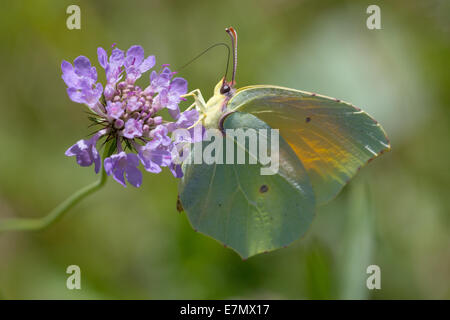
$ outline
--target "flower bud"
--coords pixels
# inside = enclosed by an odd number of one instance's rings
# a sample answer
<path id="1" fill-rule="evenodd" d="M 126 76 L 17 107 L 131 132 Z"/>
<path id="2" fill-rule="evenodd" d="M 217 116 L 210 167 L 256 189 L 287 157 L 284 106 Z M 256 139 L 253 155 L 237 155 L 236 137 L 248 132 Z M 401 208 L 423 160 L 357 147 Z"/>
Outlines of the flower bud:
<path id="1" fill-rule="evenodd" d="M 108 84 L 108 86 L 107 84 L 104 90 L 104 95 L 106 100 L 111 100 L 115 94 L 115 90 L 112 86 Z"/>
<path id="2" fill-rule="evenodd" d="M 159 125 L 161 124 L 163 120 L 161 116 L 158 116 L 154 118 L 154 123 L 155 125 Z"/>
<path id="3" fill-rule="evenodd" d="M 121 129 L 124 125 L 124 121 L 121 119 L 117 119 L 116 121 L 115 119 L 114 126 L 117 129 Z"/>
<path id="4" fill-rule="evenodd" d="M 126 88 L 126 82 L 123 81 L 119 83 L 118 84 L 117 86 L 119 90 L 122 90 Z"/>

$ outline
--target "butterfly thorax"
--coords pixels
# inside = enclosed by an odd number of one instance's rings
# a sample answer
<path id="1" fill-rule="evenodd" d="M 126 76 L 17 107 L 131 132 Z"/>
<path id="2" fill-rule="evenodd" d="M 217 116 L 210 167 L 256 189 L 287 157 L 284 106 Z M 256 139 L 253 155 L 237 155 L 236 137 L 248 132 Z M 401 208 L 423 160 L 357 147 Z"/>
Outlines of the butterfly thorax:
<path id="1" fill-rule="evenodd" d="M 214 91 L 214 95 L 207 101 L 206 106 L 206 111 L 204 114 L 203 124 L 205 128 L 214 128 L 218 129 L 220 126 L 220 120 L 222 116 L 227 112 L 227 106 L 228 102 L 235 93 L 235 89 L 230 85 L 230 91 L 225 93 L 221 93 L 221 89 L 223 85 L 222 79 L 215 87 Z"/>

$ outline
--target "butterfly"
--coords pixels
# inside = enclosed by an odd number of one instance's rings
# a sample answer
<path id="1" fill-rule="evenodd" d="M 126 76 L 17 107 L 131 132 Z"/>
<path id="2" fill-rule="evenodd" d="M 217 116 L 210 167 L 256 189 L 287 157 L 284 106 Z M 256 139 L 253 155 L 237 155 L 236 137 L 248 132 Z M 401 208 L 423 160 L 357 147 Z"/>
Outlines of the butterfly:
<path id="1" fill-rule="evenodd" d="M 218 128 L 224 133 L 229 129 L 279 129 L 279 171 L 272 175 L 260 175 L 261 164 L 196 164 L 186 161 L 182 166 L 184 175 L 179 184 L 179 207 L 183 208 L 195 230 L 212 237 L 234 250 L 244 259 L 259 253 L 267 252 L 286 246 L 302 236 L 311 225 L 316 207 L 333 199 L 357 172 L 367 163 L 390 149 L 390 143 L 381 125 L 364 111 L 344 101 L 313 93 L 271 85 L 255 85 L 234 89 L 237 60 L 237 33 L 232 27 L 225 29 L 232 39 L 233 57 L 233 76 L 230 82 L 226 81 L 226 76 L 216 85 L 213 95 L 206 103 L 198 89 L 186 95 L 194 97 L 194 104 L 201 116 L 202 125 L 207 128 Z M 250 147 L 242 144 L 237 146 L 248 152 Z M 230 138 L 234 144 L 239 144 L 234 138 Z"/>

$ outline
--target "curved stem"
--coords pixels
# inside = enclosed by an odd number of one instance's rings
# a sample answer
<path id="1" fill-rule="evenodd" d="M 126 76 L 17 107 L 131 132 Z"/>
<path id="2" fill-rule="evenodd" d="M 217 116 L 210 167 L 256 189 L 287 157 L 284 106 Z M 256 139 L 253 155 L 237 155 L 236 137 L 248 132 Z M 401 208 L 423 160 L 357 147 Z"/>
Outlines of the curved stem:
<path id="1" fill-rule="evenodd" d="M 101 176 L 99 180 L 84 187 L 73 194 L 55 208 L 47 215 L 41 218 L 13 218 L 2 220 L 0 220 L 0 233 L 6 231 L 30 231 L 43 229 L 60 219 L 65 213 L 79 202 L 89 195 L 100 189 L 105 184 L 107 177 L 105 170 L 102 167 L 101 172 Z"/>

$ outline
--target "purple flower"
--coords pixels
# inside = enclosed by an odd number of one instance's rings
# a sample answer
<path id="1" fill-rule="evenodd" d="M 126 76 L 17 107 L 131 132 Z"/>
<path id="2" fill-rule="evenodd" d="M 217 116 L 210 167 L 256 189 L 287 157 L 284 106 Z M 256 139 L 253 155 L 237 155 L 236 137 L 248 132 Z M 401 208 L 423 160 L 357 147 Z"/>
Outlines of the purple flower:
<path id="1" fill-rule="evenodd" d="M 96 148 L 96 144 L 99 138 L 103 134 L 99 133 L 95 135 L 89 140 L 80 140 L 75 144 L 68 149 L 65 153 L 66 156 L 76 156 L 76 160 L 79 165 L 84 167 L 91 166 L 94 162 L 95 166 L 95 172 L 98 173 L 100 169 L 101 165 L 101 160 L 98 152 Z"/>
<path id="2" fill-rule="evenodd" d="M 68 87 L 72 87 L 77 88 L 81 87 L 81 83 L 84 82 L 92 86 L 97 80 L 97 75 L 96 68 L 91 65 L 90 61 L 87 57 L 83 56 L 78 56 L 74 61 L 74 65 L 64 60 L 61 65 L 62 71 L 63 73 L 62 78 Z"/>
<path id="3" fill-rule="evenodd" d="M 64 60 L 61 65 L 62 73 L 63 71 L 62 78 L 68 87 L 67 92 L 71 100 L 78 103 L 83 103 L 93 108 L 99 100 L 104 89 L 100 83 L 95 83 L 97 80 L 97 75 L 96 68 L 92 66 L 88 58 L 79 55 L 74 61 L 74 65 Z"/>
<path id="4" fill-rule="evenodd" d="M 161 96 L 161 104 L 167 108 L 170 114 L 174 119 L 178 119 L 180 112 L 178 105 L 181 100 L 182 100 L 181 95 L 187 94 L 187 81 L 182 78 L 175 78 L 171 83 L 168 89 L 163 89 L 160 94 Z"/>
<path id="5" fill-rule="evenodd" d="M 142 175 L 141 171 L 137 168 L 139 164 L 139 160 L 136 154 L 127 154 L 123 151 L 109 157 L 104 160 L 104 164 L 105 170 L 108 176 L 112 175 L 115 180 L 121 184 L 126 187 L 126 181 L 125 183 L 124 173 L 129 183 L 135 187 L 139 187 L 142 183 Z"/>
<path id="6" fill-rule="evenodd" d="M 172 156 L 168 149 L 162 145 L 161 146 L 161 141 L 154 139 L 143 146 L 139 147 L 138 152 L 139 150 L 138 156 L 147 171 L 154 173 L 158 173 L 161 172 L 161 166 L 169 166 L 172 160 Z"/>
<path id="7" fill-rule="evenodd" d="M 123 51 L 117 48 L 113 49 L 108 62 L 108 57 L 106 52 L 101 46 L 97 50 L 99 64 L 105 69 L 107 82 L 113 84 L 117 83 L 118 80 L 120 80 L 120 75 L 122 72 L 122 67 L 125 60 L 125 56 Z"/>
<path id="8" fill-rule="evenodd" d="M 135 139 L 133 138 L 142 136 L 143 130 L 143 126 L 142 122 L 132 118 L 128 120 L 127 120 L 125 124 L 125 127 L 122 133 L 123 136 L 129 139 Z"/>
<path id="9" fill-rule="evenodd" d="M 176 122 L 172 122 L 166 125 L 168 129 L 169 133 L 179 128 L 188 128 L 195 124 L 198 121 L 199 117 L 198 111 L 196 109 L 192 109 L 190 110 L 182 112 Z"/>
<path id="10" fill-rule="evenodd" d="M 144 49 L 140 46 L 136 45 L 129 48 L 127 52 L 124 64 L 127 74 L 127 80 L 129 83 L 133 83 L 140 78 L 143 73 L 151 69 L 155 64 L 155 56 L 150 56 L 144 59 Z"/>
<path id="11" fill-rule="evenodd" d="M 152 71 L 151 75 L 150 76 L 150 86 L 149 86 L 144 90 L 148 93 L 158 93 L 165 89 L 168 89 L 170 85 L 170 81 L 174 73 L 172 73 L 170 69 L 168 67 L 164 67 L 160 73 L 155 72 L 157 71 Z"/>
<path id="12" fill-rule="evenodd" d="M 107 115 L 113 119 L 118 119 L 123 115 L 124 111 L 125 111 L 122 103 L 120 102 L 112 102 L 108 101 L 106 107 Z"/>
<path id="13" fill-rule="evenodd" d="M 150 132 L 150 135 L 153 139 L 158 141 L 158 143 L 166 147 L 172 144 L 172 139 L 167 135 L 168 133 L 166 126 L 162 125 L 158 125 L 155 129 Z"/>
<path id="14" fill-rule="evenodd" d="M 107 82 L 104 93 L 106 100 L 111 99 L 115 92 L 115 86 L 117 82 L 121 79 L 122 67 L 125 60 L 125 56 L 123 51 L 117 48 L 113 49 L 110 57 L 108 62 L 108 57 L 106 52 L 101 46 L 97 50 L 99 64 L 105 69 L 106 76 Z"/>
<path id="15" fill-rule="evenodd" d="M 127 106 L 127 110 L 130 112 L 136 111 L 140 109 L 142 107 L 143 103 L 140 101 L 139 100 L 137 96 L 132 96 L 128 99 Z"/>

